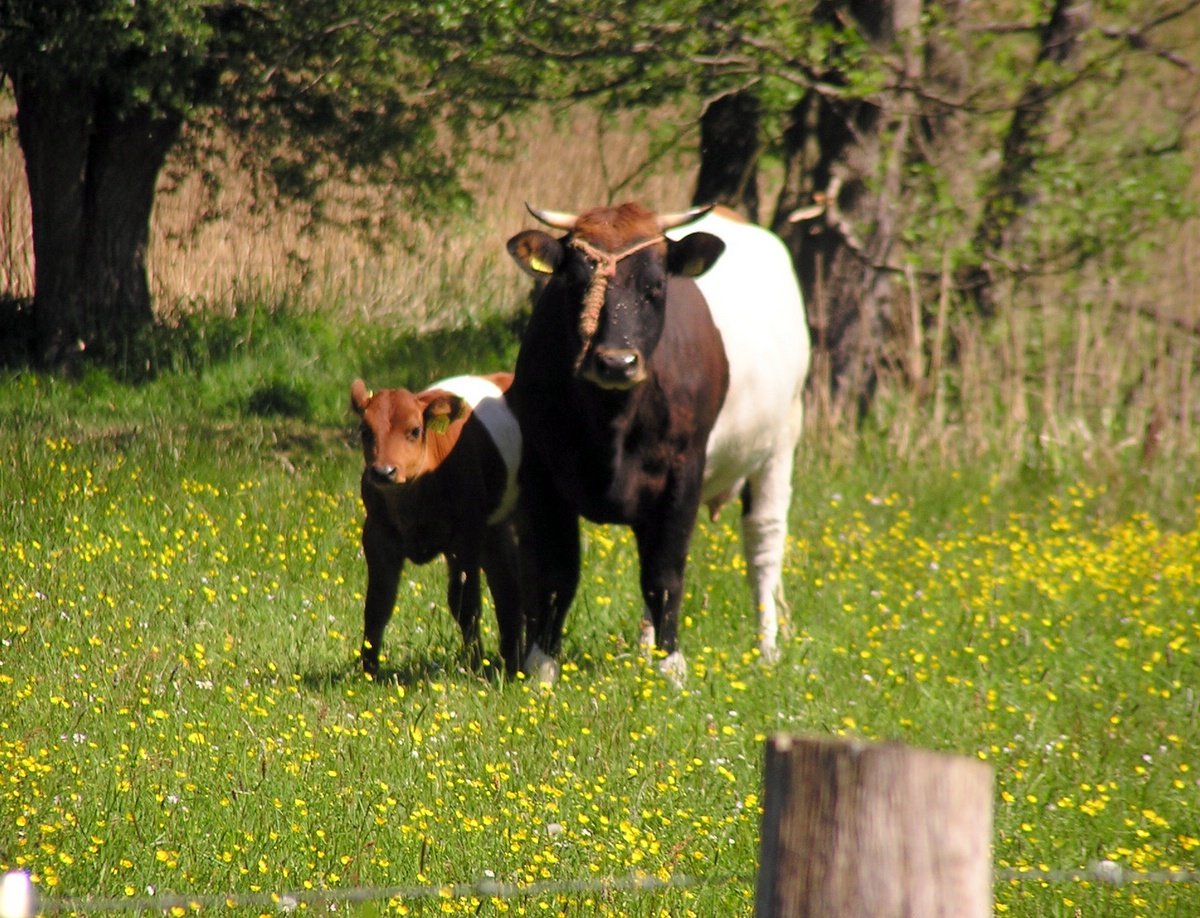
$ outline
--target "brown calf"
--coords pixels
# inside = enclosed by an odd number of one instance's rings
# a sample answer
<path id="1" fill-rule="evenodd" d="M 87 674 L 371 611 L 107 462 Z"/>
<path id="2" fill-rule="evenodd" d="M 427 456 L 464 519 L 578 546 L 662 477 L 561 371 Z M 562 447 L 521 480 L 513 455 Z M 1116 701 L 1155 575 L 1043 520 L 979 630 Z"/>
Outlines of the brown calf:
<path id="1" fill-rule="evenodd" d="M 501 654 L 508 674 L 514 674 L 520 661 L 522 638 L 514 534 L 510 518 L 516 499 L 515 478 L 520 458 L 520 434 L 503 396 L 513 374 L 501 373 L 484 377 L 467 376 L 444 380 L 417 394 L 404 389 L 387 389 L 371 394 L 360 378 L 351 385 L 351 407 L 360 416 L 364 461 L 360 492 L 366 513 L 361 539 L 368 572 L 361 659 L 364 672 L 377 675 L 383 631 L 393 611 L 404 561 L 422 564 L 444 554 L 448 567 L 447 605 L 463 633 L 465 659 L 475 669 L 483 659 L 479 628 L 481 568 L 486 575 L 496 609 Z"/>

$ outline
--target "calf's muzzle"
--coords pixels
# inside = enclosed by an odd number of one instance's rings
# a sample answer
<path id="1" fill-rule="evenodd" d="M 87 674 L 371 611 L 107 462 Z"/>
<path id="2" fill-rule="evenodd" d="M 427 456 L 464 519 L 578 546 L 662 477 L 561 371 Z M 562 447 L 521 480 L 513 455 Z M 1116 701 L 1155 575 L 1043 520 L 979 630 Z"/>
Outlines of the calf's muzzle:
<path id="1" fill-rule="evenodd" d="M 397 482 L 397 467 L 388 465 L 372 465 L 369 472 L 371 480 L 378 484 L 388 484 Z"/>

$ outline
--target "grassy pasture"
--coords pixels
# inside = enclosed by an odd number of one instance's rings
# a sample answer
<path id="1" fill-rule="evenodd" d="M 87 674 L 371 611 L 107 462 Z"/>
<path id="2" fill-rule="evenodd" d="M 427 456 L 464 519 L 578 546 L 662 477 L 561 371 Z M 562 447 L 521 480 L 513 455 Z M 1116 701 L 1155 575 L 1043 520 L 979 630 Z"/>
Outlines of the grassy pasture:
<path id="1" fill-rule="evenodd" d="M 348 381 L 419 385 L 441 374 L 512 365 L 523 286 L 501 243 L 524 223 L 522 200 L 562 209 L 631 196 L 674 210 L 688 165 L 635 176 L 646 148 L 628 126 L 579 115 L 532 133 L 509 161 L 479 170 L 476 213 L 442 226 L 413 226 L 408 246 L 380 254 L 337 234 L 307 236 L 283 214 L 252 216 L 234 176 L 215 205 L 229 219 L 199 220 L 211 205 L 188 180 L 158 202 L 150 261 L 158 308 L 175 326 L 159 333 L 160 376 L 134 388 L 96 371 L 70 381 L 5 368 L 0 393 L 0 869 L 29 869 L 46 896 L 242 893 L 498 881 L 523 885 L 628 876 L 695 877 L 702 883 L 649 896 L 608 890 L 501 900 L 453 899 L 391 903 L 398 914 L 750 915 L 756 866 L 763 738 L 776 729 L 887 738 L 983 758 L 996 770 L 995 865 L 1009 872 L 1078 868 L 1106 858 L 1136 872 L 1200 867 L 1198 483 L 1196 421 L 1196 228 L 1160 248 L 1142 291 L 1106 287 L 1066 301 L 1046 282 L 1021 294 L 999 326 L 951 320 L 942 352 L 964 355 L 960 364 L 918 368 L 919 387 L 885 377 L 870 430 L 813 425 L 801 455 L 786 578 L 795 624 L 778 667 L 759 666 L 733 511 L 696 532 L 681 639 L 692 669 L 684 691 L 671 690 L 637 655 L 636 559 L 622 531 L 588 529 L 581 594 L 568 622 L 563 681 L 552 691 L 476 677 L 458 668 L 456 630 L 441 606 L 442 567 L 413 568 L 386 643 L 385 679 L 373 684 L 355 671 L 364 575 L 358 547 L 357 456 L 345 408 Z M 1200 914 L 1200 885 L 1051 883 L 1032 877 L 996 884 L 997 911 L 1019 916 Z M 6 293 L 29 295 L 31 253 L 20 163 L 9 135 L 0 151 L 0 275 Z M 1130 307 L 1133 292 L 1178 321 L 1156 321 Z"/>
<path id="2" fill-rule="evenodd" d="M 364 573 L 357 542 L 357 456 L 342 400 L 351 375 L 382 373 L 399 348 L 329 316 L 204 319 L 188 365 L 135 390 L 98 374 L 72 382 L 21 373 L 0 383 L 0 786 L 0 869 L 25 868 L 47 896 L 245 893 L 367 886 L 447 885 L 489 879 L 523 885 L 645 875 L 699 878 L 700 885 L 651 894 L 599 890 L 510 899 L 447 898 L 390 903 L 395 914 L 750 915 L 756 867 L 763 739 L 775 729 L 894 739 L 985 759 L 996 772 L 995 865 L 1006 870 L 1075 869 L 1104 858 L 1136 871 L 1195 869 L 1200 858 L 1198 666 L 1200 635 L 1200 497 L 1193 477 L 1098 473 L 1094 468 L 984 462 L 956 468 L 897 461 L 881 439 L 866 438 L 853 453 L 828 454 L 810 439 L 801 457 L 786 578 L 795 624 L 778 667 L 759 665 L 733 510 L 696 531 L 681 638 L 691 669 L 685 690 L 671 689 L 637 653 L 636 559 L 622 530 L 588 528 L 581 594 L 568 621 L 563 681 L 550 692 L 522 681 L 504 685 L 460 670 L 456 629 L 441 607 L 442 566 L 412 568 L 386 642 L 385 678 L 372 683 L 355 671 Z M 1031 879 L 996 884 L 998 911 L 1016 915 L 1188 915 L 1200 911 L 1200 885 L 1057 883 Z M 404 349 L 414 380 L 457 370 L 435 339 L 413 338 Z M 455 342 L 470 364 L 505 359 L 501 320 Z"/>

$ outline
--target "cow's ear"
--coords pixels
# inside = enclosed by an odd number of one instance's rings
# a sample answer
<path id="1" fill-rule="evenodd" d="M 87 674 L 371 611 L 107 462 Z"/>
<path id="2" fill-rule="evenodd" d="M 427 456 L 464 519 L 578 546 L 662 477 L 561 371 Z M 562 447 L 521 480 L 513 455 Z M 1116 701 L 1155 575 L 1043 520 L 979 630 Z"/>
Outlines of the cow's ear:
<path id="1" fill-rule="evenodd" d="M 525 230 L 512 237 L 507 244 L 508 251 L 521 269 L 535 278 L 543 278 L 554 273 L 561 262 L 563 253 L 562 245 L 558 240 L 546 233 L 539 230 Z"/>
<path id="2" fill-rule="evenodd" d="M 463 417 L 466 412 L 466 405 L 462 397 L 440 390 L 436 390 L 427 394 L 428 400 L 424 409 L 423 416 L 426 430 L 438 433 L 445 433 L 451 423 Z"/>
<path id="3" fill-rule="evenodd" d="M 725 250 L 725 243 L 715 235 L 703 232 L 692 233 L 677 241 L 668 239 L 668 272 L 673 275 L 693 278 L 701 275 L 713 265 Z"/>
<path id="4" fill-rule="evenodd" d="M 361 416 L 365 412 L 366 408 L 370 401 L 372 395 L 362 379 L 355 379 L 351 386 L 350 393 L 351 407 L 354 412 Z"/>

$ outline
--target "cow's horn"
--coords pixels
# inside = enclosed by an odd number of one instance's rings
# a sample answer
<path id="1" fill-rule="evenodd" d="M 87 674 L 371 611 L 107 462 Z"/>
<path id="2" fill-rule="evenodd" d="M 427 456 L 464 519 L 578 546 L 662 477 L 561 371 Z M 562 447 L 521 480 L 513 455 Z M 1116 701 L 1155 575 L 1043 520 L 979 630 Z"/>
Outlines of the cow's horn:
<path id="1" fill-rule="evenodd" d="M 577 220 L 577 215 L 567 212 L 538 209 L 526 202 L 525 206 L 531 215 L 539 221 L 553 228 L 564 230 L 569 230 L 573 229 Z"/>
<path id="2" fill-rule="evenodd" d="M 664 231 L 686 225 L 695 221 L 702 217 L 712 210 L 714 205 L 709 204 L 678 213 L 659 215 L 658 222 L 660 229 Z"/>

